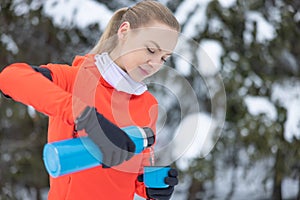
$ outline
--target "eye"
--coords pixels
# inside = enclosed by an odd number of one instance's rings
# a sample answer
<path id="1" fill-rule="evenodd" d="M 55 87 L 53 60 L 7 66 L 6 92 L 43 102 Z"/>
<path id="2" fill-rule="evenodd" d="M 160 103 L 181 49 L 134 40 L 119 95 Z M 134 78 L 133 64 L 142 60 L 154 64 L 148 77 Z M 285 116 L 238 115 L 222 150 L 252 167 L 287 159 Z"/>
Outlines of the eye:
<path id="1" fill-rule="evenodd" d="M 171 57 L 171 54 L 170 54 L 163 56 L 161 59 L 164 63 L 168 61 L 167 60 Z"/>
<path id="2" fill-rule="evenodd" d="M 148 52 L 152 54 L 156 53 L 154 52 L 156 51 L 148 47 L 147 48 Z"/>

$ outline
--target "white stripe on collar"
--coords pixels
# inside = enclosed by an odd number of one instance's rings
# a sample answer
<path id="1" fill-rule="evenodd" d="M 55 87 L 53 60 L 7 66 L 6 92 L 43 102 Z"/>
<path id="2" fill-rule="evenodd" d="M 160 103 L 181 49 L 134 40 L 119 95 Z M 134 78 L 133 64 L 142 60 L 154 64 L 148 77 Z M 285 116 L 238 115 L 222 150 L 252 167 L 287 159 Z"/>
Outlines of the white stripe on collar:
<path id="1" fill-rule="evenodd" d="M 126 92 L 127 93 L 136 95 L 140 95 L 144 93 L 147 89 L 147 87 L 144 83 L 138 82 L 135 81 L 114 62 L 112 60 L 106 51 L 105 53 L 95 55 L 95 63 L 98 69 L 105 81 L 106 81 L 118 91 Z"/>

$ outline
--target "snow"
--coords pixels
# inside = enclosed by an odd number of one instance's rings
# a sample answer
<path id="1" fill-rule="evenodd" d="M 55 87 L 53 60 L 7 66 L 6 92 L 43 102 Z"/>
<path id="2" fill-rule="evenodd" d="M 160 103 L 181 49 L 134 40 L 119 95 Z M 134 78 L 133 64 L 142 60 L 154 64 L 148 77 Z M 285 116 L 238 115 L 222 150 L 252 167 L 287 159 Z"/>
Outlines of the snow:
<path id="1" fill-rule="evenodd" d="M 252 40 L 257 40 L 257 42 L 261 43 L 272 40 L 273 39 L 276 37 L 276 31 L 274 26 L 264 18 L 262 14 L 258 12 L 254 11 L 248 11 L 246 14 L 246 19 L 245 30 L 243 34 L 244 38 L 244 42 L 247 44 L 250 44 L 254 41 Z M 256 37 L 258 38 L 253 38 L 252 32 L 254 31 L 254 27 L 253 22 L 256 22 L 257 26 L 257 32 Z"/>
<path id="2" fill-rule="evenodd" d="M 216 194 L 217 199 L 224 199 L 224 196 L 229 195 L 233 182 L 237 183 L 239 184 L 234 185 L 234 191 L 230 199 L 234 200 L 247 199 L 253 199 L 257 200 L 262 199 L 269 199 L 273 191 L 273 181 L 271 177 L 266 179 L 266 173 L 273 168 L 273 159 L 265 159 L 253 164 L 252 163 L 250 169 L 244 166 L 232 167 L 228 167 L 224 168 L 221 164 L 217 166 L 216 173 L 216 185 L 214 185 L 214 188 L 206 188 L 207 190 L 214 189 L 214 194 Z M 282 195 L 283 199 L 292 199 L 297 196 L 299 181 L 288 177 L 283 179 L 282 186 Z M 247 156 L 247 154 L 243 154 L 239 156 Z M 244 165 L 248 166 L 251 164 L 246 164 Z M 225 184 L 228 187 L 224 187 Z"/>
<path id="3" fill-rule="evenodd" d="M 300 20 L 300 11 L 298 11 L 294 16 L 294 18 L 295 22 L 299 22 Z"/>
<path id="4" fill-rule="evenodd" d="M 287 119 L 284 125 L 284 137 L 286 141 L 292 142 L 293 138 L 300 139 L 300 81 L 291 80 L 287 80 L 283 82 L 278 82 L 274 83 L 272 88 L 271 101 L 265 97 L 255 96 L 249 96 L 251 95 L 246 96 L 244 100 L 246 104 L 248 110 L 250 114 L 256 116 L 261 114 L 265 114 L 270 120 L 275 121 L 277 120 L 277 116 L 278 114 L 276 110 L 275 104 L 284 107 L 287 111 Z"/>
<path id="5" fill-rule="evenodd" d="M 298 187 L 299 183 L 297 180 L 289 178 L 285 178 L 282 183 L 282 195 L 284 199 L 292 199 L 296 197 L 297 195 L 297 193 L 299 189 Z"/>
<path id="6" fill-rule="evenodd" d="M 44 4 L 43 10 L 46 15 L 50 16 L 55 24 L 61 27 L 76 26 L 79 28 L 85 28 L 90 25 L 95 23 L 100 25 L 100 29 L 104 29 L 108 23 L 109 20 L 113 14 L 107 7 L 102 4 L 95 2 L 97 1 L 89 0 L 47 0 Z"/>
<path id="7" fill-rule="evenodd" d="M 208 24 L 209 25 L 208 28 L 208 32 L 212 34 L 214 33 L 218 33 L 223 32 L 225 35 L 226 30 L 226 26 L 225 28 L 224 25 L 222 21 L 218 18 L 216 17 L 212 17 L 214 18 L 209 19 Z"/>
<path id="8" fill-rule="evenodd" d="M 20 0 L 13 0 L 11 8 L 12 7 L 14 12 L 17 16 L 21 16 L 27 14 L 32 10 L 36 10 L 40 8 L 41 4 L 41 1 L 39 0 L 32 0 L 29 5 L 27 2 L 28 1 Z"/>
<path id="9" fill-rule="evenodd" d="M 193 55 L 191 51 L 191 47 L 188 46 L 189 41 L 190 40 L 186 39 L 182 34 L 179 38 L 178 42 L 173 54 L 173 57 L 175 61 L 176 65 L 176 70 L 181 74 L 185 76 L 186 76 L 190 75 L 191 71 L 191 67 Z M 196 44 L 197 46 L 199 45 L 197 44 Z M 194 43 L 196 43 L 195 41 Z"/>
<path id="10" fill-rule="evenodd" d="M 273 91 L 271 97 L 271 98 L 273 102 L 277 102 L 287 110 L 287 119 L 284 125 L 284 136 L 286 140 L 290 142 L 293 141 L 293 137 L 300 139 L 300 85 L 300 81 L 291 80 L 287 80 L 282 83 L 274 83 L 273 86 Z"/>
<path id="11" fill-rule="evenodd" d="M 285 63 L 285 67 L 286 65 L 289 69 L 291 71 L 295 74 L 297 74 L 299 70 L 299 68 L 296 57 L 295 56 L 297 55 L 294 55 L 286 49 L 283 49 L 281 55 L 282 62 Z"/>
<path id="12" fill-rule="evenodd" d="M 35 109 L 31 106 L 27 106 L 27 111 L 29 115 L 31 118 L 35 118 L 37 114 Z"/>
<path id="13" fill-rule="evenodd" d="M 234 200 L 247 199 L 263 199 L 269 197 L 271 188 L 272 185 L 267 183 L 267 190 L 263 187 L 262 187 L 265 175 L 264 176 L 265 170 L 269 166 L 267 162 L 262 162 L 254 165 L 246 172 L 244 166 L 239 166 L 235 168 L 233 167 L 229 167 L 223 168 L 223 166 L 218 166 L 216 170 L 216 182 L 214 194 L 215 192 L 217 199 L 227 199 L 225 198 L 231 191 L 233 182 L 238 183 L 236 186 L 234 186 L 232 197 L 230 199 Z M 209 190 L 209 188 L 206 189 Z"/>
<path id="14" fill-rule="evenodd" d="M 202 40 L 200 44 L 200 46 L 197 53 L 198 55 L 197 57 L 199 65 L 199 70 L 202 75 L 207 76 L 211 76 L 216 74 L 221 68 L 221 57 L 224 51 L 223 48 L 219 42 L 214 40 Z"/>
<path id="15" fill-rule="evenodd" d="M 276 25 L 276 23 L 279 24 L 282 22 L 282 18 L 281 14 L 282 12 L 280 8 L 284 6 L 285 5 L 275 5 L 278 4 L 282 4 L 282 2 L 276 1 L 274 6 L 270 7 L 269 8 L 268 10 L 270 11 L 268 12 L 270 21 L 274 22 Z"/>
<path id="16" fill-rule="evenodd" d="M 13 54 L 17 54 L 19 51 L 19 50 L 16 43 L 14 41 L 12 37 L 3 33 L 0 38 L 0 41 L 6 46 L 6 50 L 7 50 L 13 53 Z"/>
<path id="17" fill-rule="evenodd" d="M 246 104 L 248 110 L 251 115 L 257 116 L 261 114 L 265 114 L 267 117 L 273 121 L 276 121 L 277 117 L 277 112 L 275 107 L 274 104 L 265 97 L 255 96 L 246 96 L 244 100 Z"/>
<path id="18" fill-rule="evenodd" d="M 25 2 L 21 0 L 14 0 L 12 6 L 14 9 L 15 14 L 18 16 L 20 16 L 26 14 L 30 11 L 30 6 Z"/>
<path id="19" fill-rule="evenodd" d="M 175 16 L 178 20 L 180 24 L 185 24 L 184 29 L 183 27 L 182 34 L 183 34 L 187 37 L 191 37 L 195 36 L 204 30 L 204 29 L 207 24 L 207 18 L 206 13 L 207 7 L 211 0 L 203 0 L 199 1 L 191 0 L 185 0 L 180 4 L 175 13 Z M 228 8 L 233 6 L 236 4 L 236 0 L 219 0 L 220 5 L 225 8 Z M 215 25 L 220 25 L 220 23 L 219 23 Z"/>
<path id="20" fill-rule="evenodd" d="M 224 50 L 219 41 L 207 39 L 203 40 L 199 44 L 195 41 L 185 37 L 183 34 L 180 38 L 174 53 L 175 54 L 174 58 L 176 65 L 176 70 L 184 76 L 188 76 L 191 72 L 191 67 L 195 67 L 199 71 L 202 76 L 212 76 L 219 72 L 221 68 L 221 57 L 224 52 Z M 196 64 L 193 60 L 194 54 L 193 49 L 196 49 L 196 60 L 197 58 Z"/>
<path id="21" fill-rule="evenodd" d="M 178 20 L 180 24 L 185 24 L 183 31 L 182 29 L 182 34 L 183 34 L 187 37 L 191 37 L 195 36 L 200 33 L 199 32 L 203 31 L 204 28 L 207 22 L 207 18 L 205 13 L 207 6 L 211 0 L 203 0 L 199 1 L 191 0 L 187 0 L 180 4 L 180 5 L 177 9 L 177 10 L 174 14 L 175 16 Z"/>
<path id="22" fill-rule="evenodd" d="M 206 13 L 205 13 L 207 6 L 207 4 L 200 4 L 196 9 L 191 17 L 189 17 L 188 21 L 185 25 L 183 30 L 182 33 L 189 37 L 193 37 L 198 35 L 198 34 L 204 30 L 207 20 Z"/>
<path id="23" fill-rule="evenodd" d="M 219 0 L 220 5 L 225 8 L 228 8 L 234 6 L 236 4 L 236 0 Z"/>
<path id="24" fill-rule="evenodd" d="M 176 160 L 176 164 L 179 169 L 183 170 L 187 170 L 190 165 L 190 163 L 193 159 L 206 156 L 212 149 L 215 143 L 213 139 L 213 134 L 215 130 L 216 126 L 215 122 L 209 114 L 203 113 L 194 113 L 184 118 L 178 127 L 176 131 L 175 135 L 173 139 L 174 143 L 172 154 L 173 159 Z"/>
<path id="25" fill-rule="evenodd" d="M 193 10 L 198 4 L 198 2 L 194 0 L 186 0 L 180 4 L 177 9 L 174 15 L 175 15 L 175 16 L 179 22 L 180 24 L 184 24 L 188 19 L 189 14 L 192 12 L 193 12 Z"/>

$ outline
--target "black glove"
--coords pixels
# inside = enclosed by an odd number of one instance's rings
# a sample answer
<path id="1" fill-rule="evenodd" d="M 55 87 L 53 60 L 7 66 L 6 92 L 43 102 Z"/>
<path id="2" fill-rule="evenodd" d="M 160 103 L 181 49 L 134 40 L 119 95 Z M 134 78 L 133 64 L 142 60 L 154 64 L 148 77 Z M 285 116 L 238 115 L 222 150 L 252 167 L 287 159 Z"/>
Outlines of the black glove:
<path id="1" fill-rule="evenodd" d="M 170 186 L 166 188 L 147 188 L 146 186 L 146 193 L 148 197 L 149 198 L 157 200 L 169 200 L 171 197 L 174 190 L 174 186 L 178 184 L 178 177 L 177 179 L 178 174 L 177 170 L 173 168 L 171 169 L 170 169 L 168 173 L 168 177 L 165 178 L 164 182 Z M 143 182 L 143 174 L 138 176 L 138 181 Z"/>
<path id="2" fill-rule="evenodd" d="M 100 149 L 103 156 L 102 162 L 102 166 L 105 168 L 118 165 L 125 161 L 129 160 L 134 154 L 135 150 L 135 145 L 126 133 L 121 129 L 112 123 L 101 114 L 97 112 L 95 108 L 87 107 L 82 113 L 76 120 L 75 124 L 77 130 L 85 130 L 88 135 L 92 140 Z"/>

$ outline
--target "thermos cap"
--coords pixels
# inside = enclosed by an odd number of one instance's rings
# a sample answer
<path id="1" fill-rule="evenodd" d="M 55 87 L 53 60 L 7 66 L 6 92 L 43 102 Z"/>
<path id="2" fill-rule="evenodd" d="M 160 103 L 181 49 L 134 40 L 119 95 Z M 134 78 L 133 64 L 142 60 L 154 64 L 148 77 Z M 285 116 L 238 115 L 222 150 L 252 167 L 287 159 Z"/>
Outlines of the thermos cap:
<path id="1" fill-rule="evenodd" d="M 147 147 L 149 147 L 153 145 L 155 141 L 155 137 L 154 133 L 151 128 L 147 127 L 143 127 L 143 129 L 146 135 L 147 143 Z"/>

